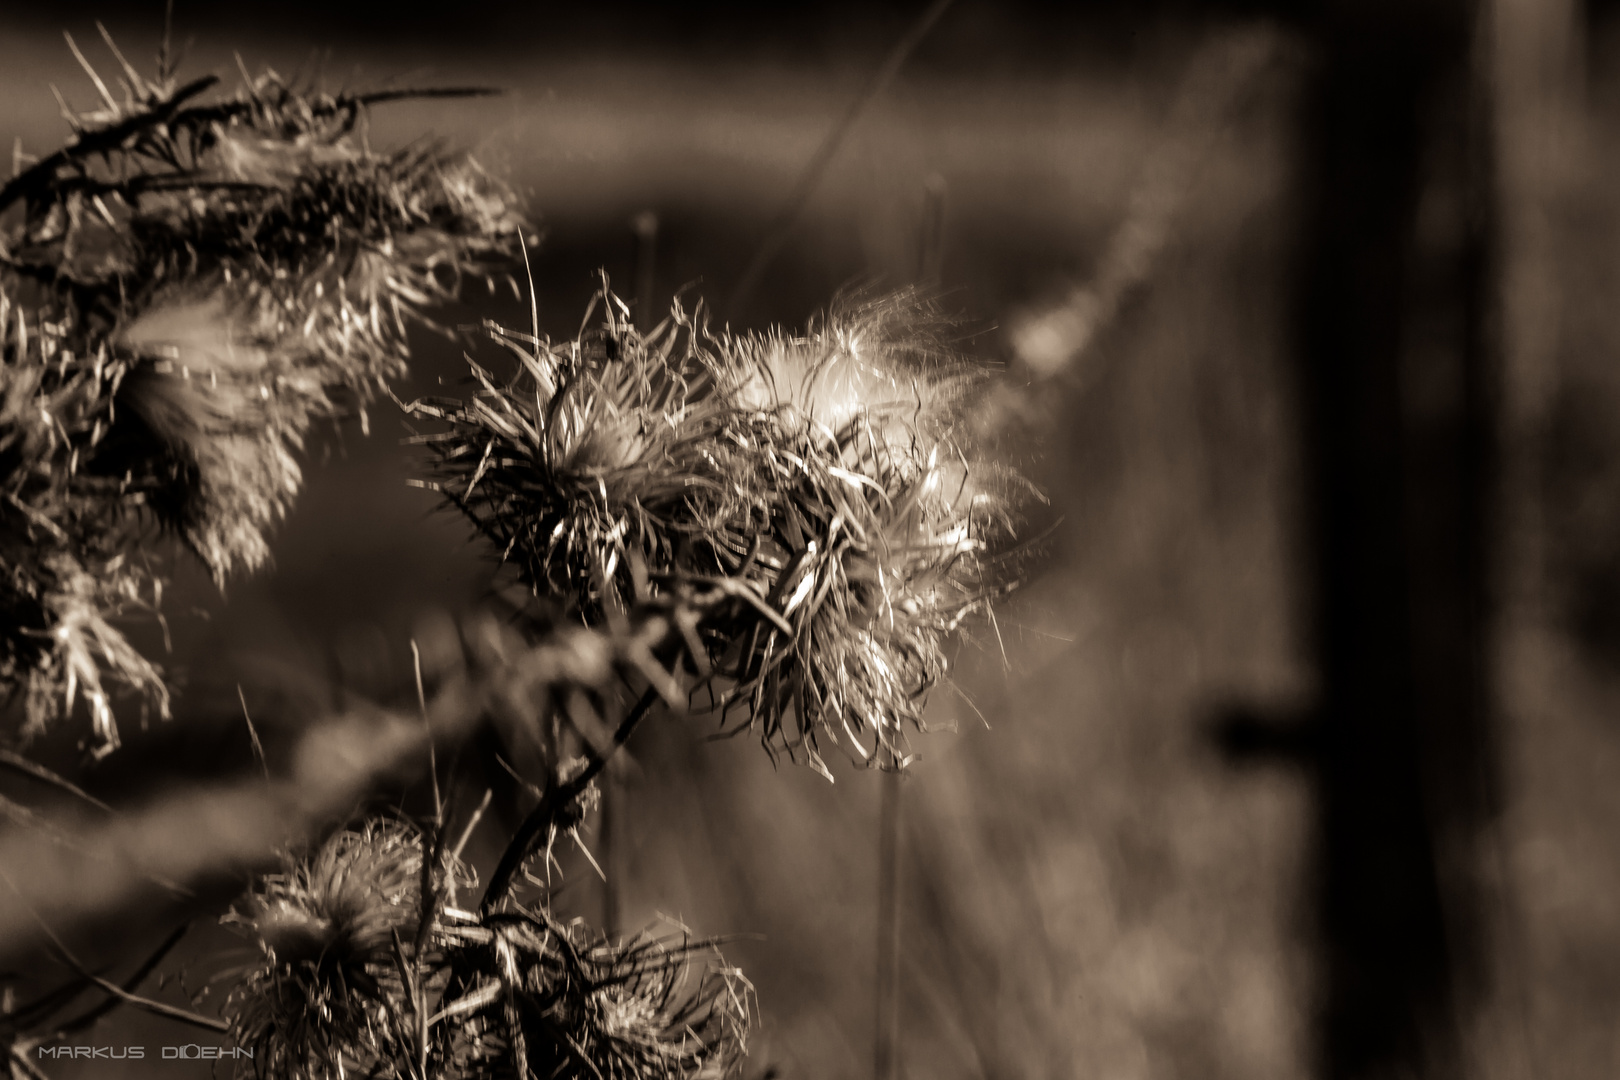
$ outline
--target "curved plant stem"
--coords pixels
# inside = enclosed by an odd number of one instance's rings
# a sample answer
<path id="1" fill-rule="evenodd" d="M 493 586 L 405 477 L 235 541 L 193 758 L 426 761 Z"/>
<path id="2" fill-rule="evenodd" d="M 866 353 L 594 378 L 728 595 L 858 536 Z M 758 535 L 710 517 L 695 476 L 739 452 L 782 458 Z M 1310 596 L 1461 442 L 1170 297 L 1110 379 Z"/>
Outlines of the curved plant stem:
<path id="1" fill-rule="evenodd" d="M 823 140 L 807 164 L 779 213 L 771 223 L 761 244 L 739 277 L 728 300 L 727 311 L 734 314 L 742 303 L 750 297 L 761 277 L 784 245 L 823 175 L 856 122 L 869 104 L 881 94 L 899 73 L 908 58 L 952 4 L 953 0 L 935 0 L 917 19 L 891 50 L 880 67 Z"/>
<path id="2" fill-rule="evenodd" d="M 625 744 L 660 697 L 658 689 L 650 685 L 615 730 L 611 744 L 605 753 L 598 753 L 587 744 L 587 764 L 579 774 L 567 782 L 550 784 L 538 804 L 524 820 L 506 849 L 491 878 L 480 906 L 480 914 L 488 914 L 510 891 L 513 880 L 543 837 L 548 835 L 561 813 L 579 797 L 617 751 Z"/>
<path id="3" fill-rule="evenodd" d="M 174 948 L 189 929 L 189 923 L 182 923 L 157 948 L 122 985 L 123 991 L 132 995 L 139 986 L 152 972 L 167 954 Z M 87 1029 L 126 1000 L 121 996 L 109 994 L 105 1000 L 88 1011 L 60 1025 L 57 1030 L 62 1033 L 71 1033 Z"/>
<path id="4" fill-rule="evenodd" d="M 224 1021 L 141 996 L 88 970 L 66 946 L 49 924 L 26 900 L 9 875 L 0 870 L 0 878 L 23 902 L 26 910 L 43 932 L 57 957 L 82 979 L 87 980 L 120 1002 L 151 1013 L 208 1030 L 227 1032 L 230 1026 Z M 166 952 L 178 938 L 177 934 L 164 944 L 162 951 Z"/>

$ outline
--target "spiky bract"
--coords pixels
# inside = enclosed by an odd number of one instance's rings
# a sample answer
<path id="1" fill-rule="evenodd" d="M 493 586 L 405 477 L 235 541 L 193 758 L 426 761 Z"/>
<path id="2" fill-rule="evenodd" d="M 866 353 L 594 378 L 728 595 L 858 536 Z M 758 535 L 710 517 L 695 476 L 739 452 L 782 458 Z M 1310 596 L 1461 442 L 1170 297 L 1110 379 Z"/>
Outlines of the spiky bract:
<path id="1" fill-rule="evenodd" d="M 449 429 L 420 437 L 438 450 L 436 488 L 472 519 L 536 592 L 562 594 L 591 622 L 652 588 L 699 596 L 702 666 L 713 665 L 707 688 L 725 719 L 741 711 L 767 744 L 825 771 L 818 740 L 846 736 L 854 757 L 890 768 L 904 762 L 904 726 L 919 724 L 924 694 L 945 672 L 944 639 L 1006 586 L 992 548 L 1011 534 L 1009 474 L 986 461 L 963 432 L 966 395 L 981 373 L 939 344 L 937 316 L 912 293 L 838 304 L 802 336 L 711 333 L 677 306 L 662 327 L 645 337 L 615 313 L 615 298 L 604 295 L 604 324 L 560 345 L 493 328 L 521 362 L 516 379 L 501 384 L 475 365 L 480 391 L 471 401 L 418 401 L 414 415 L 449 422 Z"/>
<path id="2" fill-rule="evenodd" d="M 314 421 L 360 408 L 406 361 L 406 324 L 505 249 L 518 227 L 511 194 L 469 160 L 420 146 L 389 155 L 372 152 L 357 130 L 369 103 L 410 94 L 335 95 L 300 92 L 267 73 L 224 100 L 204 101 L 212 77 L 181 86 L 165 72 L 148 81 L 124 63 L 123 101 L 104 91 L 102 108 L 69 117 L 76 134 L 65 147 L 17 175 L 0 190 L 0 341 L 4 346 L 0 422 L 0 546 L 6 589 L 6 684 L 29 690 L 29 727 L 37 729 L 75 677 L 95 702 L 105 700 L 104 676 L 164 703 L 156 670 L 132 655 L 106 620 L 151 591 L 148 570 L 115 561 L 152 521 L 178 534 L 217 578 L 267 559 L 266 531 L 285 513 L 301 482 L 297 455 Z M 87 615 L 74 622 L 57 612 L 69 595 Z M 97 584 L 76 591 L 62 583 L 87 576 Z"/>
<path id="3" fill-rule="evenodd" d="M 604 326 L 558 346 L 491 325 L 488 329 L 521 363 L 515 380 L 501 384 L 476 364 L 472 366 L 481 389 L 471 400 L 431 399 L 410 406 L 416 417 L 449 421 L 450 430 L 418 437 L 438 450 L 439 474 L 433 486 L 465 512 L 538 594 L 562 596 L 594 623 L 634 602 L 638 573 L 663 574 L 699 563 L 721 568 L 729 551 L 745 549 L 756 496 L 733 473 L 734 446 L 726 439 L 735 419 L 725 387 L 732 379 L 716 365 L 721 359 L 698 347 L 692 325 L 680 315 L 656 334 L 643 338 L 616 311 L 617 299 L 603 296 Z"/>

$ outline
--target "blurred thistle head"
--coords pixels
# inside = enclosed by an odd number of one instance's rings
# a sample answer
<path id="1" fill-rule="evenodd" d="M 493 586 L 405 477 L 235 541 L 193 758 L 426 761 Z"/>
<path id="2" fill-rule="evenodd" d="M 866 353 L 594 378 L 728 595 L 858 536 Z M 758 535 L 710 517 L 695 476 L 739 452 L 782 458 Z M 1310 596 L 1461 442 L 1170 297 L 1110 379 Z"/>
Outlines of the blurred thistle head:
<path id="1" fill-rule="evenodd" d="M 232 95 L 207 97 L 217 80 L 208 76 L 182 85 L 168 69 L 146 79 L 119 57 L 124 94 L 71 117 L 73 139 L 0 186 L 0 339 L 5 369 L 0 378 L 0 548 L 7 553 L 4 608 L 37 616 L 7 628 L 6 689 L 27 688 L 31 731 L 81 688 L 95 704 L 106 680 L 164 705 L 156 668 L 126 662 L 132 653 L 107 621 L 159 587 L 162 574 L 133 559 L 112 571 L 110 559 L 139 545 L 153 524 L 178 535 L 218 580 L 267 561 L 269 531 L 290 507 L 302 480 L 297 458 L 314 423 L 359 412 L 406 363 L 408 323 L 427 321 L 430 306 L 456 297 L 462 279 L 496 272 L 521 227 L 511 190 L 464 157 L 421 142 L 394 154 L 371 149 L 359 121 L 370 105 L 414 92 L 331 95 L 291 86 L 270 72 L 247 81 Z M 96 647 L 71 656 L 57 646 L 27 647 L 59 640 L 62 576 L 114 574 L 106 588 L 71 593 L 94 608 Z M 96 705 L 101 747 L 116 739 Z M 82 656 L 94 657 L 94 678 L 83 672 Z"/>
<path id="2" fill-rule="evenodd" d="M 501 921 L 488 949 L 504 993 L 491 1001 L 510 1001 L 510 1007 L 474 1012 L 450 1037 L 452 1045 L 444 1057 L 462 1063 L 462 1076 L 524 1075 L 615 1080 L 715 1080 L 736 1075 L 744 1058 L 754 1012 L 753 987 L 738 969 L 727 965 L 715 942 L 646 933 L 615 941 L 577 921 L 564 924 L 543 908 L 533 908 Z"/>
<path id="3" fill-rule="evenodd" d="M 169 697 L 160 669 L 137 651 L 112 622 L 124 615 L 155 612 L 161 601 L 161 580 L 146 557 L 129 549 L 130 524 L 137 511 L 123 499 L 116 480 L 89 474 L 84 447 L 99 440 L 106 431 L 107 374 L 99 364 L 76 358 L 66 349 L 60 324 L 43 321 L 27 305 L 16 302 L 0 280 L 0 596 L 0 697 L 23 702 L 22 739 L 38 736 L 52 719 L 72 713 L 77 702 L 85 703 L 91 726 L 90 750 L 99 757 L 119 745 L 112 704 L 118 691 L 135 691 L 159 717 L 168 717 Z"/>
<path id="4" fill-rule="evenodd" d="M 232 566 L 258 567 L 270 556 L 266 530 L 283 516 L 299 490 L 302 474 L 295 455 L 315 414 L 326 411 L 324 400 L 299 399 L 298 391 L 321 389 L 282 384 L 271 352 L 239 324 L 222 293 L 199 298 L 177 295 L 142 312 L 117 334 L 115 342 L 140 360 L 124 379 L 117 397 L 154 440 L 145 449 L 159 452 L 169 474 L 151 491 L 149 503 L 220 580 Z"/>
<path id="5" fill-rule="evenodd" d="M 337 1076 L 356 1068 L 363 1070 L 394 1053 L 405 996 L 398 950 L 414 943 L 422 916 L 423 835 L 410 825 L 393 819 L 371 818 L 357 827 L 336 832 L 305 859 L 289 863 L 285 872 L 269 876 L 223 920 L 253 941 L 260 955 L 229 994 L 224 1012 L 238 1043 L 255 1051 L 255 1069 L 266 1076 Z M 467 881 L 471 877 L 459 864 L 443 871 Z M 432 878 L 435 889 L 445 880 L 443 872 Z"/>
<path id="6" fill-rule="evenodd" d="M 453 298 L 461 276 L 491 267 L 517 233 L 512 195 L 470 161 L 424 146 L 388 156 L 370 151 L 350 129 L 365 100 L 303 94 L 266 74 L 194 131 L 179 157 L 191 168 L 184 189 L 122 195 L 129 221 L 102 222 L 100 277 L 114 279 L 126 295 L 110 343 L 130 364 L 117 395 L 131 416 L 104 453 L 111 468 L 146 465 L 147 507 L 180 535 L 220 581 L 234 569 L 254 569 L 268 558 L 267 531 L 288 509 L 302 482 L 296 458 L 314 421 L 362 410 L 387 379 L 405 370 L 407 320 L 425 320 L 427 305 Z M 135 164 L 163 173 L 153 150 L 131 156 Z M 168 125 L 185 127 L 185 110 Z"/>
<path id="7" fill-rule="evenodd" d="M 752 1016 L 752 987 L 737 969 L 728 966 L 712 944 L 642 935 L 624 942 L 602 942 L 585 954 L 583 994 L 562 1011 L 574 1042 L 587 1049 L 601 1076 L 626 1080 L 715 1080 L 732 1074 L 746 1055 Z"/>
<path id="8" fill-rule="evenodd" d="M 432 923 L 421 933 L 423 835 L 405 823 L 371 817 L 332 836 L 309 856 L 264 879 L 224 921 L 252 940 L 258 960 L 237 972 L 223 1011 L 238 1044 L 253 1051 L 253 1073 L 282 1080 L 366 1075 L 400 1077 L 427 1075 L 470 1078 L 522 1075 L 657 1080 L 728 1076 L 742 1059 L 753 1012 L 752 986 L 726 963 L 713 942 L 645 934 L 615 941 L 577 921 L 560 922 L 542 902 L 476 915 L 450 906 L 448 884 L 472 885 L 469 870 L 454 860 L 430 879 Z"/>
<path id="9" fill-rule="evenodd" d="M 409 927 L 420 914 L 421 834 L 401 821 L 373 818 L 359 828 L 337 831 L 307 859 L 290 865 L 286 872 L 266 878 L 261 889 L 248 899 L 248 912 L 231 915 L 228 920 L 249 930 L 270 961 L 295 967 L 371 960 L 390 948 L 392 932 Z"/>
<path id="10" fill-rule="evenodd" d="M 1026 490 L 1012 473 L 989 460 L 964 423 L 970 394 L 984 372 L 946 347 L 939 315 L 913 293 L 839 302 L 802 335 L 712 333 L 677 306 L 669 321 L 645 338 L 629 327 L 607 295 L 604 325 L 560 346 L 496 330 L 520 360 L 518 376 L 504 385 L 476 367 L 482 390 L 472 401 L 426 401 L 411 406 L 414 416 L 447 422 L 449 428 L 419 437 L 437 450 L 435 488 L 472 519 L 535 592 L 560 594 L 592 619 L 652 587 L 706 596 L 700 635 L 718 707 L 762 731 L 766 745 L 826 771 L 818 742 L 847 740 L 853 758 L 889 767 L 905 761 L 904 728 L 919 725 L 926 691 L 946 674 L 945 639 L 1012 586 L 1001 552 L 1012 538 L 1017 497 Z"/>

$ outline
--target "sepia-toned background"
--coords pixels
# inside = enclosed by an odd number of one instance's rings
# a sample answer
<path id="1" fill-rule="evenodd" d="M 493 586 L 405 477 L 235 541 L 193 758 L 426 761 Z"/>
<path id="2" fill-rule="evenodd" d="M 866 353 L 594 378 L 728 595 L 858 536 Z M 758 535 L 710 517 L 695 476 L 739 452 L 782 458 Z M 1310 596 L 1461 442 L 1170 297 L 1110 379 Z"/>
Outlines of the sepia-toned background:
<path id="1" fill-rule="evenodd" d="M 465 149 L 522 190 L 534 222 L 533 291 L 542 330 L 574 333 L 602 268 L 627 296 L 637 293 L 635 216 L 656 214 L 650 301 L 705 298 L 717 323 L 800 325 L 842 288 L 936 279 L 965 351 L 1001 369 L 981 411 L 999 451 L 1050 499 L 1030 516 L 1040 540 L 1024 588 L 962 642 L 954 687 L 937 689 L 901 798 L 899 1075 L 909 1078 L 1244 1078 L 1447 1076 L 1595 1080 L 1620 1075 L 1620 352 L 1620 19 L 1550 4 L 1430 5 L 1480 30 L 1466 62 L 1481 104 L 1425 116 L 1433 144 L 1477 128 L 1479 155 L 1449 183 L 1441 160 L 1415 153 L 1412 259 L 1480 229 L 1484 465 L 1477 551 L 1478 721 L 1463 755 L 1487 771 L 1479 806 L 1449 816 L 1431 797 L 1405 819 L 1401 793 L 1338 767 L 1333 701 L 1356 671 L 1335 661 L 1331 447 L 1334 395 L 1312 366 L 1338 207 L 1359 196 L 1332 162 L 1330 88 L 1370 22 L 1294 8 L 1098 5 L 1065 14 L 958 0 L 850 127 L 775 258 L 743 297 L 736 285 L 813 156 L 922 9 L 819 5 L 748 14 L 723 8 L 466 4 L 452 10 L 348 4 L 175 5 L 189 69 L 235 77 L 236 60 L 341 86 L 482 85 L 503 91 L 491 99 L 393 105 L 371 120 L 378 146 L 431 136 Z M 405 482 L 417 467 L 387 409 L 310 448 L 306 490 L 276 538 L 274 568 L 218 591 L 179 557 L 163 661 L 181 683 L 174 721 L 128 734 L 118 755 L 84 766 L 66 734 L 34 752 L 132 813 L 195 786 L 254 771 L 238 686 L 274 762 L 347 693 L 386 696 L 409 684 L 411 638 L 480 603 L 492 570 L 462 525 Z M 748 738 L 710 743 L 708 720 L 664 720 L 638 733 L 615 797 L 621 926 L 674 917 L 701 934 L 738 934 L 726 951 L 758 988 L 761 1015 L 748 1074 L 831 1079 L 871 1075 L 876 1031 L 881 776 L 835 766 L 836 782 L 770 759 Z M 59 34 L 101 58 L 96 17 L 134 60 L 156 50 L 162 4 L 0 5 L 0 138 L 41 154 L 66 135 L 49 84 L 77 102 L 94 93 Z M 1419 1039 L 1346 1063 L 1388 1033 L 1353 1027 L 1341 896 L 1377 896 L 1382 832 L 1428 837 L 1436 933 L 1389 947 L 1438 980 L 1433 993 L 1401 983 L 1403 967 L 1363 967 L 1371 994 L 1414 995 Z M 116 964 L 189 913 L 161 896 L 68 930 L 85 955 Z M 245 879 L 237 872 L 199 881 L 183 992 L 200 990 L 234 939 L 212 921 Z M 423 332 L 405 400 L 465 371 L 460 346 Z M 118 1012 L 93 1037 L 101 1045 L 189 1043 L 194 1034 Z M 472 293 L 445 321 L 528 320 L 527 299 Z M 569 906 L 597 918 L 602 892 L 587 864 L 569 858 Z M 1445 398 L 1413 360 L 1392 391 L 1409 410 Z M 1393 605 L 1425 610 L 1422 554 L 1404 560 Z M 0 964 L 26 980 L 49 972 L 16 931 Z M 497 814 L 515 821 L 524 795 L 492 768 Z M 206 1066 L 149 1060 L 125 1076 L 201 1076 Z M 1404 342 L 1428 340 L 1422 296 L 1401 321 Z M 55 1066 L 61 1078 L 115 1075 L 103 1062 Z M 485 871 L 500 849 L 492 826 L 473 842 Z M 1398 468 L 1422 472 L 1427 444 L 1410 439 Z M 1429 505 L 1420 500 L 1392 530 L 1416 536 Z M 1486 205 L 1458 210 L 1446 193 L 1483 191 Z M 1441 737 L 1416 757 L 1456 759 Z M 159 656 L 164 634 L 147 627 L 138 640 Z"/>

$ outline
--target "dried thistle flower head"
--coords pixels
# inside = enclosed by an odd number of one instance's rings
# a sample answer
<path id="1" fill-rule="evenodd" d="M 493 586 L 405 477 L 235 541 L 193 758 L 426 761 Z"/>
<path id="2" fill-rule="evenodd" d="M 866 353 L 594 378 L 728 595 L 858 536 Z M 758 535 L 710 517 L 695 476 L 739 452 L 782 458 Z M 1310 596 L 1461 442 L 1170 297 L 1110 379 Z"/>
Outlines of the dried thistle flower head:
<path id="1" fill-rule="evenodd" d="M 767 743 L 827 774 L 818 741 L 843 738 L 855 759 L 892 768 L 905 763 L 905 728 L 920 726 L 925 693 L 948 672 L 944 644 L 962 621 L 1011 587 L 994 554 L 1012 536 L 1011 475 L 985 459 L 965 434 L 964 413 L 969 390 L 983 374 L 941 346 L 937 316 L 912 293 L 836 305 L 803 336 L 719 338 L 717 349 L 752 359 L 778 393 L 773 403 L 744 386 L 758 412 L 749 427 L 760 473 L 768 478 L 770 521 L 753 562 L 744 569 L 780 616 L 737 629 L 715 658 L 722 713 L 744 712 L 747 726 L 760 726 Z"/>
<path id="2" fill-rule="evenodd" d="M 647 589 L 681 589 L 708 596 L 700 629 L 714 700 L 726 717 L 742 711 L 772 751 L 784 751 L 826 773 L 818 742 L 847 739 L 852 757 L 889 768 L 905 762 L 904 728 L 919 725 L 926 691 L 946 674 L 945 640 L 965 619 L 1011 587 L 999 552 L 1011 538 L 1018 479 L 986 459 L 963 423 L 970 390 L 983 373 L 942 346 L 938 318 L 913 293 L 837 304 L 802 336 L 713 334 L 677 306 L 670 320 L 645 338 L 614 314 L 616 300 L 604 296 L 605 325 L 562 345 L 494 331 L 520 358 L 519 375 L 504 386 L 476 367 L 482 390 L 472 401 L 418 401 L 414 416 L 448 422 L 448 429 L 420 437 L 438 452 L 435 488 L 471 518 L 536 593 L 560 594 L 592 622 Z"/>
<path id="3" fill-rule="evenodd" d="M 290 864 L 284 873 L 268 876 L 225 921 L 253 940 L 261 956 L 231 991 L 223 1011 L 239 1044 L 252 1050 L 259 1075 L 278 1077 L 328 1077 L 358 1068 L 362 1072 L 397 1053 L 406 991 L 400 966 L 411 955 L 424 912 L 422 900 L 423 838 L 417 829 L 395 819 L 371 818 L 355 828 L 338 831 L 305 860 Z M 467 883 L 471 875 L 458 863 L 431 877 L 435 888 L 441 888 L 446 875 Z"/>
<path id="4" fill-rule="evenodd" d="M 114 688 L 133 689 L 165 719 L 168 714 L 168 692 L 158 668 L 135 650 L 112 622 L 124 614 L 155 610 L 161 598 L 161 582 L 144 557 L 128 550 L 127 536 L 136 505 L 123 489 L 122 479 L 92 474 L 85 459 L 108 431 L 109 381 L 118 377 L 98 361 L 75 357 L 64 345 L 61 325 L 43 320 L 11 299 L 0 272 L 0 694 L 24 702 L 23 737 L 39 733 L 52 716 L 70 711 L 81 696 L 89 705 L 96 754 L 109 752 L 119 744 L 111 703 Z"/>
<path id="5" fill-rule="evenodd" d="M 257 961 L 240 970 L 223 1010 L 237 1043 L 254 1053 L 248 1068 L 257 1076 L 288 1080 L 359 1075 L 467 1080 L 524 1075 L 612 1080 L 681 1080 L 730 1076 L 744 1055 L 753 1011 L 752 987 L 719 953 L 715 943 L 681 934 L 613 939 L 578 922 L 561 922 L 544 905 L 506 902 L 476 914 L 454 907 L 455 887 L 473 884 L 468 870 L 452 857 L 434 874 L 423 875 L 423 835 L 405 822 L 371 817 L 334 835 L 307 857 L 264 879 L 224 921 L 254 941 Z M 423 884 L 433 891 L 424 906 Z"/>
<path id="6" fill-rule="evenodd" d="M 554 1012 L 573 1045 L 579 1046 L 605 1080 L 693 1080 L 731 1075 L 747 1052 L 747 1037 L 751 1022 L 751 987 L 738 970 L 728 966 L 711 945 L 644 935 L 617 944 L 602 940 L 582 954 L 580 996 L 562 994 Z M 547 991 L 556 993 L 555 981 Z"/>
<path id="7" fill-rule="evenodd" d="M 398 821 L 376 818 L 359 829 L 338 831 L 308 860 L 290 867 L 286 873 L 267 878 L 262 891 L 251 898 L 250 912 L 231 919 L 250 929 L 269 958 L 290 965 L 314 964 L 333 957 L 341 963 L 357 957 L 361 962 L 382 956 L 391 946 L 391 935 L 415 922 L 420 913 L 421 838 L 416 830 Z"/>
<path id="8" fill-rule="evenodd" d="M 576 921 L 564 925 L 540 907 L 494 916 L 490 945 L 479 945 L 467 954 L 487 974 L 490 1002 L 505 1006 L 472 1011 L 448 1037 L 442 1057 L 456 1066 L 446 1072 L 467 1077 L 522 1075 L 610 1080 L 715 1080 L 736 1074 L 746 1053 L 753 1012 L 753 988 L 739 970 L 726 964 L 714 942 L 645 933 L 616 942 Z"/>
<path id="9" fill-rule="evenodd" d="M 19 617 L 1 629 L 6 688 L 27 690 L 31 731 L 68 703 L 67 674 L 88 654 L 95 664 L 75 677 L 94 703 L 119 683 L 164 706 L 159 672 L 117 644 L 109 618 L 156 597 L 162 575 L 131 561 L 109 568 L 153 523 L 179 535 L 218 580 L 268 559 L 268 531 L 288 510 L 301 482 L 297 456 L 313 423 L 360 409 L 405 365 L 407 323 L 454 294 L 463 275 L 485 273 L 516 239 L 515 197 L 470 160 L 424 144 L 390 155 L 371 150 L 356 127 L 369 105 L 413 94 L 331 95 L 298 90 L 267 72 L 228 97 L 205 100 L 212 76 L 181 85 L 165 70 L 145 79 L 121 59 L 124 99 L 104 93 L 102 107 L 70 116 L 74 139 L 0 187 L 0 490 L 0 608 Z M 108 646 L 69 654 L 55 644 L 63 596 L 78 596 L 94 613 L 93 635 Z M 64 591 L 63 578 L 112 574 L 93 590 Z M 116 738 L 97 710 L 103 749 Z"/>

